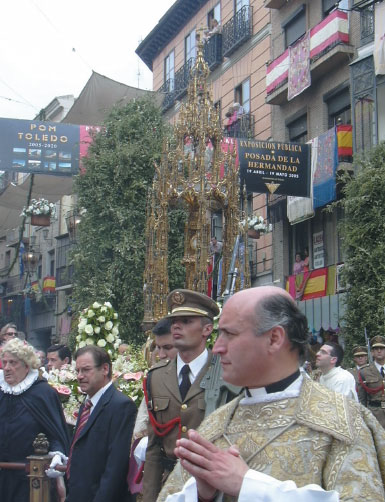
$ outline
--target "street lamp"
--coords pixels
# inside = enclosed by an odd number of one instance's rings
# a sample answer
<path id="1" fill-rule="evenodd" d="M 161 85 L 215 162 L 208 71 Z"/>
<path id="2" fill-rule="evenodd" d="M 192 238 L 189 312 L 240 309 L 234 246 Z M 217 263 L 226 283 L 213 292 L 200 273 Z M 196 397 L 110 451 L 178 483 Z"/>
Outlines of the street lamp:
<path id="1" fill-rule="evenodd" d="M 26 251 L 25 251 L 22 256 L 22 260 L 26 271 L 27 273 L 31 274 L 35 273 L 39 262 L 40 257 L 40 253 L 37 253 L 31 249 Z"/>

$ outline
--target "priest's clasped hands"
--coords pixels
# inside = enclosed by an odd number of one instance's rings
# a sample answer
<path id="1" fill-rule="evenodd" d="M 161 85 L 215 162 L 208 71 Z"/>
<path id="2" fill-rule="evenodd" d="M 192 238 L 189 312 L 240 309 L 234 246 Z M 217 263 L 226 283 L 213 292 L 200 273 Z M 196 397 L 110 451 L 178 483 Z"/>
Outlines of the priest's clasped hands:
<path id="1" fill-rule="evenodd" d="M 184 469 L 190 473 L 196 480 L 199 496 L 204 500 L 212 500 L 218 490 L 226 494 L 233 496 L 238 496 L 243 482 L 244 477 L 249 468 L 240 456 L 238 448 L 234 445 L 225 450 L 220 449 L 210 442 L 203 438 L 194 430 L 189 430 L 188 433 L 189 440 L 184 438 L 177 441 L 175 451 L 175 455 L 179 458 Z"/>

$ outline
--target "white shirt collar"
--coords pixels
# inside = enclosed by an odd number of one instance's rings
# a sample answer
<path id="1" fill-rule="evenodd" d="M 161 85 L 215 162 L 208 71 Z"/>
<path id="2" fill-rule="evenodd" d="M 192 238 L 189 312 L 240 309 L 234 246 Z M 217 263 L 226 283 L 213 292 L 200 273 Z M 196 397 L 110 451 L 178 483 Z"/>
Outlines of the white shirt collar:
<path id="1" fill-rule="evenodd" d="M 334 378 L 334 376 L 340 372 L 342 368 L 340 367 L 333 367 L 325 374 L 323 374 L 321 375 L 324 380 L 328 380 Z"/>
<path id="2" fill-rule="evenodd" d="M 383 366 L 385 370 L 385 362 L 384 365 L 381 365 L 375 361 L 374 360 L 375 365 L 380 373 L 381 373 L 381 369 Z"/>
<path id="3" fill-rule="evenodd" d="M 17 384 L 13 386 L 9 385 L 4 379 L 3 371 L 1 372 L 0 379 L 0 387 L 3 392 L 8 394 L 19 395 L 28 390 L 39 377 L 39 371 L 36 369 L 30 369 L 24 380 Z"/>
<path id="4" fill-rule="evenodd" d="M 240 405 L 250 405 L 265 402 L 271 402 L 283 399 L 294 398 L 299 396 L 303 380 L 302 372 L 299 377 L 283 391 L 274 393 L 267 393 L 264 387 L 260 388 L 249 388 L 248 391 L 251 395 L 250 397 L 245 397 L 240 400 Z"/>
<path id="5" fill-rule="evenodd" d="M 92 403 L 92 406 L 90 412 L 91 414 L 98 402 L 107 389 L 111 386 L 113 382 L 111 380 L 103 387 L 96 392 L 91 399 L 87 394 L 87 399 L 90 399 Z"/>
<path id="6" fill-rule="evenodd" d="M 188 363 L 190 369 L 190 373 L 189 375 L 191 383 L 193 383 L 195 379 L 203 367 L 206 363 L 208 359 L 208 352 L 206 347 L 203 352 L 197 357 L 195 359 Z M 177 359 L 177 370 L 178 380 L 180 377 L 180 371 L 187 363 L 183 362 L 178 352 Z"/>

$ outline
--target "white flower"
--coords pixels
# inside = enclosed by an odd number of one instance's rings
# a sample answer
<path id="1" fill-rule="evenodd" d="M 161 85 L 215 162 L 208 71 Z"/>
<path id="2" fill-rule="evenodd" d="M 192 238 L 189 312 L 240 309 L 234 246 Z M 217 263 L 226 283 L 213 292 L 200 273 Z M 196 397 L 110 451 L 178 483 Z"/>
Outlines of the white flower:
<path id="1" fill-rule="evenodd" d="M 100 312 L 104 313 L 107 312 L 107 307 L 103 306 L 100 308 Z"/>
<path id="2" fill-rule="evenodd" d="M 85 332 L 88 334 L 92 334 L 94 331 L 93 327 L 91 326 L 93 325 L 87 324 L 85 327 Z"/>
<path id="3" fill-rule="evenodd" d="M 94 302 L 92 306 L 94 309 L 97 309 L 101 307 L 101 304 L 97 303 L 99 302 Z"/>
<path id="4" fill-rule="evenodd" d="M 87 314 L 88 318 L 91 318 L 95 316 L 95 312 L 93 310 L 89 309 Z"/>
<path id="5" fill-rule="evenodd" d="M 112 308 L 112 306 L 110 302 L 105 302 L 104 305 L 105 306 L 109 308 Z"/>
<path id="6" fill-rule="evenodd" d="M 81 348 L 85 346 L 86 346 L 86 345 L 85 341 L 81 341 L 79 344 L 79 348 Z"/>
<path id="7" fill-rule="evenodd" d="M 106 340 L 110 343 L 114 342 L 115 338 L 113 334 L 111 333 L 110 333 L 106 336 Z"/>
<path id="8" fill-rule="evenodd" d="M 94 333 L 97 334 L 99 334 L 101 330 L 101 328 L 99 327 L 95 327 L 94 329 Z"/>
<path id="9" fill-rule="evenodd" d="M 112 334 L 116 336 L 119 334 L 119 330 L 117 326 L 114 326 L 112 329 Z"/>
<path id="10" fill-rule="evenodd" d="M 79 330 L 83 330 L 84 328 L 87 324 L 87 320 L 83 318 L 80 318 L 80 323 L 79 321 L 78 328 Z"/>
<path id="11" fill-rule="evenodd" d="M 107 340 L 101 339 L 99 341 L 98 339 L 97 345 L 100 347 L 105 347 L 107 342 L 105 341 Z"/>
<path id="12" fill-rule="evenodd" d="M 114 319 L 118 319 L 118 314 L 116 313 L 114 313 L 113 317 Z"/>
<path id="13" fill-rule="evenodd" d="M 108 332 L 109 331 L 113 328 L 113 323 L 111 321 L 108 321 L 107 323 L 106 321 L 105 328 Z"/>
<path id="14" fill-rule="evenodd" d="M 77 335 L 76 337 L 76 341 L 79 342 L 80 342 L 82 338 L 81 335 Z"/>
<path id="15" fill-rule="evenodd" d="M 105 317 L 103 316 L 99 316 L 97 319 L 98 322 L 104 323 L 105 321 Z"/>
<path id="16" fill-rule="evenodd" d="M 93 339 L 91 338 L 87 338 L 85 341 L 87 345 L 94 345 L 95 343 Z"/>

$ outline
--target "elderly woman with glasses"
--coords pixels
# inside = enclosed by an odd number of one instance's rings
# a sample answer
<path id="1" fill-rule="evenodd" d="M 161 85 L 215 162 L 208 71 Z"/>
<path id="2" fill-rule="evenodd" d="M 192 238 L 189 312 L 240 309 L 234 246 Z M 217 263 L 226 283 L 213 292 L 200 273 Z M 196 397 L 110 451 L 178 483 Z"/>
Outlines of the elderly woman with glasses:
<path id="1" fill-rule="evenodd" d="M 1 357 L 3 369 L 0 373 L 0 462 L 26 462 L 26 457 L 34 453 L 33 442 L 39 433 L 44 433 L 48 439 L 52 456 L 64 458 L 68 450 L 69 439 L 61 405 L 57 392 L 43 379 L 39 375 L 40 360 L 32 346 L 15 338 L 7 342 L 2 348 Z M 29 502 L 29 481 L 25 471 L 2 469 L 0 473 L 0 488 L 1 500 L 8 501 Z"/>

